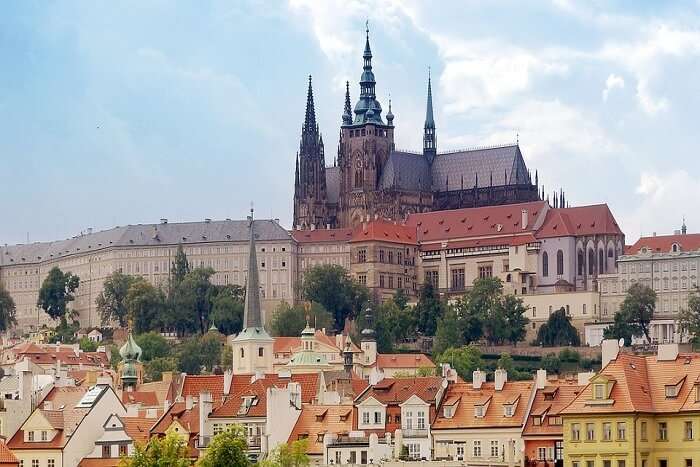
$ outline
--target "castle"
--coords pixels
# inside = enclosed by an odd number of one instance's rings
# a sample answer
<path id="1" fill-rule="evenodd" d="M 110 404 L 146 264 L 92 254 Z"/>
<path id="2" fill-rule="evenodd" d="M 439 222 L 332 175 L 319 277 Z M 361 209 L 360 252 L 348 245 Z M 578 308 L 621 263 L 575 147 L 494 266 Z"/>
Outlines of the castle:
<path id="1" fill-rule="evenodd" d="M 369 219 L 382 218 L 401 221 L 413 213 L 526 202 L 540 199 L 537 172 L 533 180 L 517 144 L 448 152 L 438 152 L 436 127 L 433 115 L 431 80 L 428 76 L 427 99 L 422 152 L 396 151 L 394 141 L 394 116 L 391 110 L 391 101 L 384 120 L 375 91 L 376 82 L 372 67 L 372 54 L 367 30 L 360 83 L 360 96 L 353 111 L 347 82 L 337 158 L 333 166 L 326 167 L 323 140 L 316 121 L 311 76 L 309 80 L 305 118 L 296 160 L 293 223 L 293 229 L 336 228 L 353 227 Z"/>

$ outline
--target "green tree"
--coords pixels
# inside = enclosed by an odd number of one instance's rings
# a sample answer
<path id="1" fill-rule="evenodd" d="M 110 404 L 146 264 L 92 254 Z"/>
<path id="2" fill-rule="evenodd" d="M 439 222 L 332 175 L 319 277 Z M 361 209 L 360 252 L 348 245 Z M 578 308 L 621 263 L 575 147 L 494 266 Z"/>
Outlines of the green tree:
<path id="1" fill-rule="evenodd" d="M 502 352 L 499 357 L 497 364 L 497 368 L 503 369 L 507 371 L 509 375 L 513 373 L 515 366 L 514 361 L 511 355 L 505 352 Z"/>
<path id="2" fill-rule="evenodd" d="M 221 354 L 221 360 L 220 364 L 222 369 L 226 371 L 227 370 L 231 370 L 233 366 L 233 353 L 231 345 L 225 345 Z"/>
<path id="3" fill-rule="evenodd" d="M 89 338 L 85 336 L 80 339 L 79 344 L 79 348 L 84 352 L 95 352 L 98 346 L 97 343 L 89 339 Z"/>
<path id="4" fill-rule="evenodd" d="M 526 327 L 530 320 L 525 315 L 528 309 L 523 303 L 522 299 L 513 295 L 505 295 L 501 299 L 497 308 L 499 312 L 503 315 L 505 324 L 503 335 L 504 340 L 513 344 L 521 341 L 525 338 L 526 332 Z"/>
<path id="5" fill-rule="evenodd" d="M 307 449 L 307 439 L 302 439 L 290 443 L 282 444 L 273 450 L 267 458 L 260 463 L 261 467 L 304 467 L 310 465 L 310 459 L 306 453 Z"/>
<path id="6" fill-rule="evenodd" d="M 639 337 L 643 336 L 647 338 L 647 342 L 651 342 L 650 331 L 650 324 L 655 310 L 656 298 L 656 294 L 654 290 L 640 282 L 636 282 L 629 287 L 628 291 L 619 311 L 630 325 L 634 336 Z"/>
<path id="7" fill-rule="evenodd" d="M 433 353 L 440 354 L 449 348 L 457 348 L 464 345 L 464 333 L 462 329 L 462 324 L 455 307 L 448 307 L 444 316 L 439 320 L 433 343 Z"/>
<path id="8" fill-rule="evenodd" d="M 232 425 L 224 431 L 216 435 L 211 442 L 203 457 L 198 460 L 197 467 L 245 467 L 251 465 L 246 455 L 247 445 L 246 439 L 241 425 Z"/>
<path id="9" fill-rule="evenodd" d="M 37 305 L 41 308 L 54 320 L 60 319 L 61 325 L 67 327 L 67 305 L 74 300 L 74 292 L 78 288 L 80 281 L 79 277 L 70 273 L 64 273 L 57 267 L 53 267 L 49 272 L 42 284 L 39 293 Z"/>
<path id="10" fill-rule="evenodd" d="M 123 457 L 120 462 L 119 467 L 190 467 L 191 463 L 187 445 L 177 433 L 173 432 L 162 438 L 156 436 L 152 437 L 146 445 L 136 444 L 134 453 L 132 457 Z"/>
<path id="11" fill-rule="evenodd" d="M 396 345 L 402 342 L 407 338 L 415 334 L 416 322 L 414 308 L 410 307 L 402 307 L 392 299 L 383 302 L 376 307 L 374 328 L 377 334 L 378 350 L 381 352 L 389 352 Z M 386 340 L 386 343 L 381 343 L 380 339 Z M 387 350 L 380 349 L 380 343 L 382 348 Z"/>
<path id="12" fill-rule="evenodd" d="M 190 374 L 200 374 L 202 370 L 212 371 L 214 367 L 218 365 L 221 360 L 222 344 L 218 336 L 212 333 L 208 333 L 202 336 L 195 336 L 187 340 L 182 344 L 178 353 L 178 368 L 183 372 Z"/>
<path id="13" fill-rule="evenodd" d="M 462 334 L 462 340 L 466 343 L 472 343 L 477 341 L 483 337 L 483 318 L 481 311 L 471 306 L 470 297 L 468 293 L 457 299 L 453 306 L 459 320 L 459 329 Z"/>
<path id="14" fill-rule="evenodd" d="M 142 350 L 142 354 L 141 357 L 142 361 L 149 361 L 157 358 L 166 357 L 170 352 L 170 345 L 166 339 L 157 332 L 153 331 L 137 335 L 133 338 Z"/>
<path id="15" fill-rule="evenodd" d="M 678 321 L 680 332 L 688 335 L 693 343 L 697 344 L 700 340 L 700 290 L 696 290 L 689 295 L 687 308 L 683 309 L 680 313 Z"/>
<path id="16" fill-rule="evenodd" d="M 115 271 L 105 280 L 102 292 L 97 296 L 96 301 L 97 309 L 101 318 L 102 324 L 106 325 L 113 321 L 118 322 L 120 327 L 126 327 L 127 323 L 127 315 L 126 298 L 130 287 L 134 280 L 133 276 L 126 275 L 119 271 Z"/>
<path id="17" fill-rule="evenodd" d="M 541 345 L 546 347 L 559 346 L 580 346 L 580 338 L 578 332 L 575 327 L 571 324 L 571 320 L 563 307 L 550 314 L 546 323 L 543 324 L 538 331 L 536 340 Z"/>
<path id="18" fill-rule="evenodd" d="M 189 272 L 177 286 L 180 300 L 180 307 L 186 309 L 193 317 L 196 324 L 196 328 L 201 334 L 205 334 L 209 327 L 209 316 L 212 309 L 212 299 L 215 293 L 215 289 L 210 280 L 215 271 L 211 268 L 201 268 L 196 268 Z"/>
<path id="19" fill-rule="evenodd" d="M 415 313 L 417 321 L 417 330 L 422 334 L 426 336 L 434 336 L 437 329 L 438 320 L 442 317 L 446 309 L 446 305 L 440 298 L 432 283 L 426 282 L 420 289 L 418 302 L 415 308 Z"/>
<path id="20" fill-rule="evenodd" d="M 541 362 L 542 368 L 544 368 L 547 372 L 552 373 L 559 373 L 561 366 L 561 362 L 556 354 L 551 353 L 546 355 L 542 357 Z"/>
<path id="21" fill-rule="evenodd" d="M 323 308 L 332 314 L 334 318 L 336 330 L 343 330 L 346 318 L 355 318 L 369 299 L 369 292 L 367 288 L 354 282 L 343 267 L 338 265 L 319 265 L 308 270 L 304 275 L 303 282 L 301 288 L 303 299 L 321 304 Z"/>
<path id="22" fill-rule="evenodd" d="M 144 363 L 144 369 L 146 380 L 153 382 L 154 381 L 161 381 L 163 372 L 176 371 L 178 366 L 177 358 L 169 357 L 157 357 Z"/>
<path id="23" fill-rule="evenodd" d="M 291 306 L 286 302 L 281 302 L 276 308 L 271 321 L 271 331 L 273 336 L 279 336 L 298 337 L 306 326 L 308 317 L 308 323 L 318 329 L 329 328 L 334 324 L 332 315 L 328 312 L 318 303 L 312 303 L 308 309 L 302 304 Z"/>
<path id="24" fill-rule="evenodd" d="M 187 257 L 181 244 L 179 244 L 177 249 L 174 261 L 172 262 L 171 269 L 171 276 L 170 276 L 172 284 L 176 286 L 180 284 L 185 277 L 190 271 L 190 265 L 188 261 Z"/>
<path id="25" fill-rule="evenodd" d="M 408 302 L 409 298 L 405 292 L 404 289 L 400 288 L 401 289 L 397 289 L 393 297 L 393 301 L 399 308 L 403 310 L 404 309 L 408 306 Z"/>
<path id="26" fill-rule="evenodd" d="M 238 333 L 243 329 L 244 298 L 245 292 L 242 286 L 236 285 L 227 285 L 216 288 L 216 293 L 212 301 L 211 320 L 223 335 L 229 335 Z"/>
<path id="27" fill-rule="evenodd" d="M 12 326 L 16 324 L 16 307 L 13 299 L 0 282 L 0 332 L 3 332 L 7 330 Z"/>
<path id="28" fill-rule="evenodd" d="M 440 364 L 445 363 L 449 363 L 453 369 L 455 369 L 460 377 L 467 381 L 471 381 L 473 376 L 473 371 L 484 366 L 481 357 L 481 351 L 475 346 L 469 345 L 456 348 L 449 348 L 439 355 L 437 360 Z"/>
<path id="29" fill-rule="evenodd" d="M 160 327 L 162 323 L 162 315 L 165 309 L 165 296 L 161 290 L 156 288 L 142 277 L 135 277 L 128 291 L 125 303 L 126 305 L 127 313 L 133 327 L 134 332 L 138 334 L 144 333 Z"/>
<path id="30" fill-rule="evenodd" d="M 122 360 L 121 356 L 119 352 L 119 347 L 113 344 L 109 346 L 110 363 L 113 369 L 117 369 L 118 365 L 121 361 Z"/>
<path id="31" fill-rule="evenodd" d="M 632 339 L 636 334 L 637 332 L 633 326 L 628 320 L 627 316 L 621 312 L 615 313 L 615 315 L 613 324 L 607 327 L 604 331 L 604 338 L 607 339 L 617 339 L 615 340 L 623 339 L 626 346 L 631 345 Z"/>

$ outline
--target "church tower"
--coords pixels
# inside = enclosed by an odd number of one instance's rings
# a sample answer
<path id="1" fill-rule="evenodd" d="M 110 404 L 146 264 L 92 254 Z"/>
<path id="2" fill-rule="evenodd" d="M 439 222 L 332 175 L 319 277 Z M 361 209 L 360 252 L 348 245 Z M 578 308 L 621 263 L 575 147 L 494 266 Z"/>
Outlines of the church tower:
<path id="1" fill-rule="evenodd" d="M 244 328 L 232 342 L 233 358 L 233 374 L 251 374 L 256 372 L 271 373 L 273 369 L 273 346 L 274 340 L 265 330 L 262 320 L 260 298 L 260 289 L 258 275 L 258 266 L 255 241 L 255 227 L 252 208 L 249 220 L 249 227 L 250 231 L 249 248 L 248 275 L 246 283 L 246 291 L 244 309 Z"/>
<path id="2" fill-rule="evenodd" d="M 309 77 L 305 118 L 302 130 L 300 146 L 296 160 L 294 206 L 294 227 L 300 229 L 325 228 L 330 221 L 327 209 L 327 197 L 324 150 L 323 141 L 316 120 L 311 75 Z"/>
<path id="3" fill-rule="evenodd" d="M 429 71 L 428 78 L 428 89 L 427 98 L 426 115 L 424 127 L 423 148 L 423 154 L 428 160 L 431 165 L 436 155 L 436 143 L 435 124 L 433 116 L 432 91 L 431 88 L 431 77 Z"/>
<path id="4" fill-rule="evenodd" d="M 354 109 L 354 119 L 349 112 L 349 90 L 346 90 L 346 103 L 343 114 L 338 159 L 341 171 L 339 224 L 344 227 L 351 227 L 357 225 L 369 217 L 373 218 L 376 213 L 379 184 L 383 169 L 394 146 L 393 114 L 389 123 L 385 123 L 382 118 L 382 108 L 376 97 L 376 82 L 372 67 L 372 54 L 369 39 L 369 31 L 367 27 L 365 48 L 363 54 L 363 71 L 359 82 L 360 88 L 360 95 Z"/>

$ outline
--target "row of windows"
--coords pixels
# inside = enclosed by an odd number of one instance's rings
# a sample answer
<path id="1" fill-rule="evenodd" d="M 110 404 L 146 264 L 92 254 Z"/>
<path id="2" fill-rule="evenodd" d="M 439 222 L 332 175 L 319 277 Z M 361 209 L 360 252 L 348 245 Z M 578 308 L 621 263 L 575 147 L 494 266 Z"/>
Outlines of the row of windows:
<path id="1" fill-rule="evenodd" d="M 55 467 L 56 463 L 55 459 L 51 458 L 50 458 L 48 459 L 47 460 L 46 467 Z M 41 464 L 39 459 L 32 459 L 31 462 L 31 467 L 41 467 Z M 24 467 L 24 460 L 20 458 L 19 463 L 19 467 Z"/>
<path id="2" fill-rule="evenodd" d="M 680 278 L 676 277 L 670 278 L 667 277 L 663 278 L 654 277 L 653 284 L 651 278 L 631 279 L 629 282 L 629 287 L 638 282 L 648 287 L 653 287 L 654 291 L 669 290 L 685 290 L 697 287 L 698 282 L 696 276 L 686 277 L 684 276 Z M 628 289 L 628 281 L 623 278 L 620 282 L 614 281 L 603 281 L 601 285 L 601 293 L 625 293 Z"/>
<path id="3" fill-rule="evenodd" d="M 556 275 L 560 276 L 564 274 L 564 255 L 562 250 L 558 250 L 556 254 Z M 548 277 L 549 273 L 549 261 L 548 254 L 545 250 L 542 255 L 542 277 Z"/>
<path id="4" fill-rule="evenodd" d="M 626 422 L 617 422 L 615 425 L 611 422 L 603 422 L 602 425 L 601 441 L 612 441 L 614 434 L 617 441 L 625 441 L 627 434 Z M 669 438 L 669 427 L 667 422 L 658 422 L 656 425 L 656 440 L 661 441 L 667 441 Z M 596 423 L 585 423 L 585 441 L 595 441 L 597 438 L 596 427 Z M 687 440 L 694 440 L 694 427 L 692 421 L 685 421 L 683 427 L 682 439 Z M 582 425 L 579 423 L 572 423 L 571 428 L 571 440 L 574 442 L 581 441 L 581 434 Z M 640 438 L 643 442 L 648 440 L 648 429 L 646 420 L 640 423 Z M 616 431 L 613 434 L 613 425 Z"/>
<path id="5" fill-rule="evenodd" d="M 659 272 L 697 270 L 698 266 L 697 261 L 666 261 L 664 262 L 653 262 L 653 272 Z M 621 262 L 619 268 L 621 273 L 634 273 L 638 272 L 643 273 L 652 271 L 652 262 L 644 262 L 638 263 L 632 262 L 628 264 L 624 262 Z"/>

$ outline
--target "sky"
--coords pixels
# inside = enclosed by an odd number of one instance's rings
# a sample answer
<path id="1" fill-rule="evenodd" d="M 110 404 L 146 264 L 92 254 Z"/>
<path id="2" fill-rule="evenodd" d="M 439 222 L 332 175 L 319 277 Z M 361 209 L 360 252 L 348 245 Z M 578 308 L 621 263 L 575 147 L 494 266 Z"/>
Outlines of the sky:
<path id="1" fill-rule="evenodd" d="M 700 107 L 700 1 L 508 0 L 440 1 L 353 0 L 223 1 L 122 0 L 117 2 L 11 0 L 2 4 L 0 35 L 0 244 L 55 240 L 119 225 L 157 222 L 162 217 L 174 222 L 245 217 L 253 202 L 257 217 L 280 218 L 284 226 L 291 227 L 294 164 L 304 113 L 308 75 L 312 75 L 317 116 L 324 138 L 327 165 L 334 162 L 343 107 L 345 80 L 350 80 L 352 101 L 358 97 L 366 21 L 369 25 L 378 98 L 386 111 L 391 97 L 397 149 L 421 149 L 428 67 L 432 72 L 438 151 L 519 141 L 529 169 L 536 171 L 548 194 L 563 188 L 571 205 L 608 203 L 631 244 L 641 235 L 673 233 L 685 218 L 690 232 L 700 232 L 700 161 L 697 111 Z"/>

